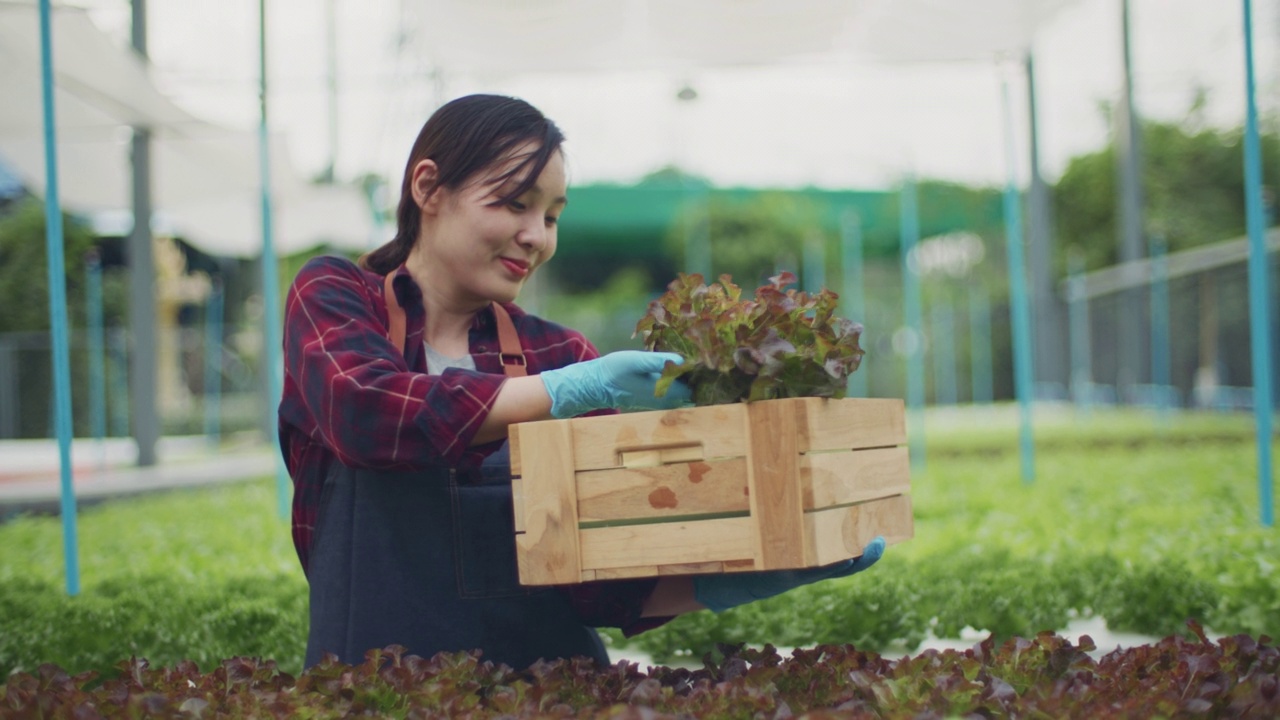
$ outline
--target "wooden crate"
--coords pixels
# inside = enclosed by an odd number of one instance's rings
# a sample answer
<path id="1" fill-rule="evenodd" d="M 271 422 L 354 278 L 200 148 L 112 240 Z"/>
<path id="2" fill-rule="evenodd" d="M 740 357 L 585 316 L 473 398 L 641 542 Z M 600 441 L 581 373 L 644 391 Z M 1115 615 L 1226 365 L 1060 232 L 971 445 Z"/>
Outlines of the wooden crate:
<path id="1" fill-rule="evenodd" d="M 800 398 L 517 424 L 510 428 L 517 552 L 521 583 L 528 585 L 568 584 L 595 580 L 819 566 L 860 555 L 866 543 L 881 534 L 890 545 L 911 538 L 913 530 L 903 404 L 901 400 Z"/>

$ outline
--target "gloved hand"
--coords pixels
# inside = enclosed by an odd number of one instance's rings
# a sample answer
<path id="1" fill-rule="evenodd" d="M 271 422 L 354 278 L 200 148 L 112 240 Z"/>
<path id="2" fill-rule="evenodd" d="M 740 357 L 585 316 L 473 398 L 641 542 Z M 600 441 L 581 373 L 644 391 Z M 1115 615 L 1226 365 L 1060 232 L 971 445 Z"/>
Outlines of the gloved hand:
<path id="1" fill-rule="evenodd" d="M 777 595 L 800 586 L 828 579 L 848 576 L 867 569 L 880 559 L 886 546 L 883 537 L 878 536 L 868 543 L 861 557 L 815 568 L 707 575 L 694 577 L 694 594 L 697 601 L 714 612 L 718 613 L 733 607 Z"/>
<path id="2" fill-rule="evenodd" d="M 552 402 L 551 415 L 558 419 L 573 417 L 598 409 L 641 410 L 674 409 L 691 403 L 692 396 L 688 386 L 680 382 L 673 383 L 667 393 L 661 398 L 654 396 L 654 388 L 666 362 L 683 363 L 683 357 L 673 353 L 637 351 L 619 351 L 594 359 L 539 373 Z"/>

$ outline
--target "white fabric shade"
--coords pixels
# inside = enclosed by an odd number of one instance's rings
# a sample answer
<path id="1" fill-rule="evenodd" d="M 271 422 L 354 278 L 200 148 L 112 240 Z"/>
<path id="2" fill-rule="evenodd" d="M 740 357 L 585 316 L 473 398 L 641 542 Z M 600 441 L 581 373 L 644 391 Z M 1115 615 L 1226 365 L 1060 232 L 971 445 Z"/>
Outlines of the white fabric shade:
<path id="1" fill-rule="evenodd" d="M 1038 26 L 1056 11 L 1074 0 L 665 0 L 538 0 L 421 0 L 419 50 L 445 71 L 500 76 L 545 72 L 654 69 L 679 70 L 707 66 L 764 65 L 792 62 L 885 62 L 989 59 L 1027 49 Z"/>
<path id="2" fill-rule="evenodd" d="M 129 49 L 118 47 L 95 26 L 81 9 L 55 6 L 52 16 L 60 195 L 65 208 L 81 213 L 116 212 L 131 207 L 130 125 L 152 128 L 152 191 L 154 212 L 167 218 L 166 227 L 209 253 L 250 257 L 260 253 L 262 239 L 258 143 L 256 133 L 223 128 L 199 120 L 170 101 L 152 83 L 147 64 Z M 0 1 L 0 92 L 6 100 L 0 106 L 0 158 L 34 193 L 43 194 L 46 180 L 40 78 L 39 14 L 34 3 Z M 274 135 L 270 144 L 275 247 L 286 254 L 322 244 L 354 249 L 367 247 L 374 220 L 359 188 L 340 186 L 315 188 L 304 181 L 291 163 L 286 138 Z"/>

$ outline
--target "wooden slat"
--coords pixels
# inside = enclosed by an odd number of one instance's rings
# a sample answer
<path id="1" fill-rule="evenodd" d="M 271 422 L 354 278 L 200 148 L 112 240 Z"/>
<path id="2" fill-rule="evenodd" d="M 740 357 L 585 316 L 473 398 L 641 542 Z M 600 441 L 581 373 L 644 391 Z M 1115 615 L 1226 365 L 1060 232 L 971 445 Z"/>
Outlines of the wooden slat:
<path id="1" fill-rule="evenodd" d="M 602 569 L 583 572 L 592 572 L 596 580 L 614 580 L 640 578 L 700 574 L 711 574 L 723 572 L 724 563 L 716 562 L 694 563 L 616 568 Z"/>
<path id="2" fill-rule="evenodd" d="M 654 467 L 620 468 L 577 473 L 579 522 L 591 522 L 677 516 L 696 514 L 748 511 L 748 503 L 745 458 L 720 461 L 684 463 Z"/>
<path id="3" fill-rule="evenodd" d="M 622 568 L 650 565 L 654 566 L 747 559 L 753 555 L 753 541 L 750 517 L 720 519 L 585 529 L 581 531 L 582 569 Z"/>
<path id="4" fill-rule="evenodd" d="M 751 515 L 756 531 L 755 559 L 761 570 L 802 567 L 804 563 L 803 493 L 799 467 L 799 453 L 795 428 L 797 417 L 795 402 L 759 402 L 748 404 L 746 435 L 752 448 L 748 460 L 748 480 Z"/>
<path id="5" fill-rule="evenodd" d="M 806 514 L 805 521 L 807 538 L 804 564 L 810 566 L 824 565 L 861 555 L 865 545 L 878 535 L 883 536 L 889 546 L 913 537 L 913 521 L 910 497 L 905 494 L 848 507 L 828 509 Z"/>
<path id="6" fill-rule="evenodd" d="M 910 492 L 909 456 L 907 447 L 892 447 L 802 455 L 800 462 L 804 491 L 806 512 L 828 507 L 866 501 Z"/>
<path id="7" fill-rule="evenodd" d="M 508 445 L 511 471 L 512 477 L 519 477 L 522 475 L 521 452 L 521 446 L 519 438 L 521 424 L 514 424 L 509 426 L 508 431 Z"/>
<path id="8" fill-rule="evenodd" d="M 580 563 L 578 541 L 578 525 L 573 453 L 569 426 L 566 422 L 547 421 L 525 424 L 520 430 L 522 446 L 524 450 L 522 486 L 525 512 L 524 533 L 516 536 L 517 554 L 521 583 L 529 585 L 575 583 L 580 581 Z"/>
<path id="9" fill-rule="evenodd" d="M 745 411 L 742 403 L 659 411 L 628 413 L 570 420 L 573 428 L 573 442 L 577 469 L 581 471 L 621 467 L 621 453 L 696 445 L 702 446 L 702 456 L 705 460 L 746 456 L 746 443 L 741 431 Z"/>
<path id="10" fill-rule="evenodd" d="M 700 443 L 695 445 L 676 446 L 642 450 L 620 451 L 619 456 L 619 463 L 621 467 L 627 468 L 656 466 L 681 462 L 690 462 L 701 461 L 705 459 L 705 451 Z"/>
<path id="11" fill-rule="evenodd" d="M 524 503 L 523 482 L 522 478 L 517 477 L 513 477 L 512 482 L 512 492 L 514 516 L 514 528 L 516 533 L 521 533 L 525 532 L 525 510 Z"/>
<path id="12" fill-rule="evenodd" d="M 660 567 L 651 565 L 617 568 L 603 568 L 595 570 L 585 570 L 584 573 L 591 573 L 594 580 L 619 580 L 650 577 L 654 577 L 660 574 Z"/>
<path id="13" fill-rule="evenodd" d="M 796 400 L 804 405 L 803 418 L 800 424 L 800 451 L 805 453 L 829 450 L 886 447 L 906 444 L 905 415 L 903 402 L 899 399 L 861 398 L 832 399 L 814 398 L 803 398 Z"/>

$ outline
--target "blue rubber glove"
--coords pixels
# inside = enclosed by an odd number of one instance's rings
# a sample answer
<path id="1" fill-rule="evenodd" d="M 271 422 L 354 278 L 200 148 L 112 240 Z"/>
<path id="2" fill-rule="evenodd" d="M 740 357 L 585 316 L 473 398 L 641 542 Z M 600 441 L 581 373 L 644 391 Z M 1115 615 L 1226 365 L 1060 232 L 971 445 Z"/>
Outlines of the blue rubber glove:
<path id="1" fill-rule="evenodd" d="M 705 607 L 717 613 L 737 606 L 777 595 L 800 586 L 828 579 L 847 576 L 866 570 L 880 559 L 886 546 L 884 539 L 878 536 L 865 546 L 863 556 L 825 566 L 813 568 L 710 575 L 694 577 L 694 591 L 696 600 Z"/>
<path id="2" fill-rule="evenodd" d="M 682 407 L 691 403 L 691 392 L 685 383 L 674 382 L 662 398 L 654 396 L 655 385 L 667 360 L 679 364 L 684 360 L 678 354 L 640 351 L 618 351 L 595 359 L 540 373 L 552 403 L 551 413 L 554 418 L 561 419 L 573 417 L 595 410 L 610 408 L 622 410 L 656 410 Z"/>

